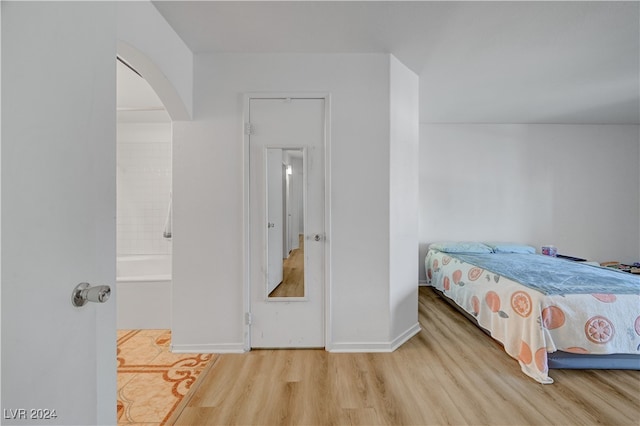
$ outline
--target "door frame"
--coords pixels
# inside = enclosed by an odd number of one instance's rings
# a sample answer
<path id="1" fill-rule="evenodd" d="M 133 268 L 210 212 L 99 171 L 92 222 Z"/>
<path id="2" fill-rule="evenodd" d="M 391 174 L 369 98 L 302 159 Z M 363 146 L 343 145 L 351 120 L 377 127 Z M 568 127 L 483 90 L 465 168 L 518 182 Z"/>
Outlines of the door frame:
<path id="1" fill-rule="evenodd" d="M 331 336 L 331 288 L 330 284 L 331 270 L 330 258 L 331 238 L 331 182 L 330 143 L 331 139 L 330 114 L 331 97 L 329 92 L 248 92 L 243 95 L 243 117 L 242 124 L 243 146 L 243 264 L 243 316 L 242 320 L 244 325 L 244 351 L 251 351 L 250 314 L 251 310 L 250 271 L 250 254 L 251 242 L 249 214 L 250 210 L 250 135 L 248 130 L 250 99 L 324 99 L 324 183 L 325 187 L 324 196 L 324 227 L 325 233 L 324 256 L 324 341 L 325 349 L 330 348 Z"/>

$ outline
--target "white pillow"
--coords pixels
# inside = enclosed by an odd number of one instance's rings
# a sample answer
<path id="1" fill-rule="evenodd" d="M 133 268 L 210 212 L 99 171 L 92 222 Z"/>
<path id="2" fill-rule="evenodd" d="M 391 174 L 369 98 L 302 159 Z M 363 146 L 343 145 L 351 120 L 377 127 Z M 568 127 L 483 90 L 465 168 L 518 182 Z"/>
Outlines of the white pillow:
<path id="1" fill-rule="evenodd" d="M 430 244 L 429 248 L 432 249 L 447 253 L 492 253 L 493 251 L 490 247 L 482 243 L 478 242 L 437 242 Z"/>
<path id="2" fill-rule="evenodd" d="M 536 254 L 536 249 L 532 246 L 515 243 L 505 242 L 507 243 L 486 242 L 485 244 L 491 248 L 496 253 L 510 253 L 531 254 Z"/>

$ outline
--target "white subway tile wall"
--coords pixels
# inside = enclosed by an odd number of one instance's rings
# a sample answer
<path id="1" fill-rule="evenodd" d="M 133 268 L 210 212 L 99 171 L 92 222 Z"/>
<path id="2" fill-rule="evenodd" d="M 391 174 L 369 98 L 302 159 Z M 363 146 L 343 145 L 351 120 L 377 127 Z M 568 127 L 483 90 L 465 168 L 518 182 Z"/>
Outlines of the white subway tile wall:
<path id="1" fill-rule="evenodd" d="M 117 255 L 148 254 L 171 254 L 171 240 L 164 238 L 163 234 L 168 214 L 171 188 L 171 123 L 118 123 L 117 142 Z"/>

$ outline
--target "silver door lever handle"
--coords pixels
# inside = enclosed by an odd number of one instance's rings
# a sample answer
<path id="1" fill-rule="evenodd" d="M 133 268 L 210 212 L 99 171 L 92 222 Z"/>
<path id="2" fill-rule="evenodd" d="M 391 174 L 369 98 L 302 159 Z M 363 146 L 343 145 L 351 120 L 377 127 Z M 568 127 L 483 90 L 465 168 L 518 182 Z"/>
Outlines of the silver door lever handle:
<path id="1" fill-rule="evenodd" d="M 104 303 L 109 299 L 111 291 L 110 287 L 106 285 L 91 287 L 89 283 L 84 282 L 77 285 L 72 292 L 72 305 L 78 307 L 84 306 L 87 302 Z"/>

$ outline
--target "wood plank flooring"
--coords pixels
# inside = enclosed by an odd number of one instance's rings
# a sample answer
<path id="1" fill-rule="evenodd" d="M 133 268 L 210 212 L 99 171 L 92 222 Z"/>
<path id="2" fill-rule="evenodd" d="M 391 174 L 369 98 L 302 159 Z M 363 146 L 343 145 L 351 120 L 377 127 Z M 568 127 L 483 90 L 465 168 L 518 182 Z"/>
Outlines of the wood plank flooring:
<path id="1" fill-rule="evenodd" d="M 299 235 L 299 248 L 291 250 L 291 252 L 287 258 L 283 261 L 283 280 L 269 295 L 269 297 L 304 297 L 304 240 L 303 235 Z"/>
<path id="2" fill-rule="evenodd" d="M 551 370 L 555 384 L 542 385 L 521 373 L 518 363 L 507 355 L 502 348 L 426 287 L 419 288 L 419 320 L 423 330 L 393 353 L 329 353 L 323 350 L 256 350 L 243 354 L 221 354 L 175 423 L 179 425 L 432 425 L 640 425 L 640 371 L 600 370 Z"/>

